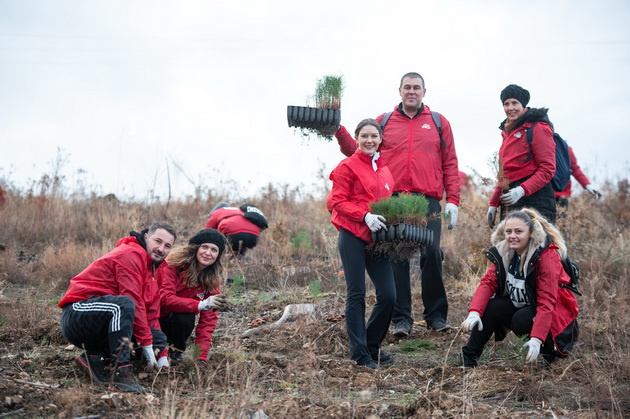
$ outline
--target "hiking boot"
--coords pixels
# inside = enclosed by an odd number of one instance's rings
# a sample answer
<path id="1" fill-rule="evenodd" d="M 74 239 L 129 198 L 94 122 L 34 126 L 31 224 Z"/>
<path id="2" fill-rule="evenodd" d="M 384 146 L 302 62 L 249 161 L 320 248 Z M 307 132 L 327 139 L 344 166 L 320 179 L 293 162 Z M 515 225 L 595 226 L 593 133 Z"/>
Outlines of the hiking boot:
<path id="1" fill-rule="evenodd" d="M 133 374 L 133 366 L 130 364 L 129 364 L 118 367 L 115 372 L 113 382 L 111 383 L 109 388 L 112 390 L 116 390 L 126 392 L 136 393 L 144 391 L 144 387 L 138 384 Z"/>
<path id="2" fill-rule="evenodd" d="M 101 355 L 89 355 L 85 352 L 76 358 L 77 364 L 86 370 L 92 382 L 99 384 L 103 384 L 108 382 L 109 378 L 104 366 L 104 364 Z"/>
<path id="3" fill-rule="evenodd" d="M 402 321 L 401 322 L 395 323 L 392 333 L 394 336 L 401 337 L 406 337 L 410 334 L 412 329 L 412 325 L 406 322 Z"/>
<path id="4" fill-rule="evenodd" d="M 434 330 L 440 332 L 446 332 L 452 329 L 452 325 L 446 323 L 444 320 L 439 319 L 432 322 L 431 323 L 427 322 L 427 329 L 432 330 Z"/>
<path id="5" fill-rule="evenodd" d="M 454 365 L 457 366 L 467 368 L 473 368 L 477 367 L 477 359 L 474 357 L 466 355 L 460 352 L 460 356 L 459 361 Z"/>
<path id="6" fill-rule="evenodd" d="M 388 354 L 382 351 L 380 351 L 378 356 L 373 357 L 373 360 L 379 365 L 388 365 L 393 363 L 394 361 L 394 356 L 390 354 Z"/>

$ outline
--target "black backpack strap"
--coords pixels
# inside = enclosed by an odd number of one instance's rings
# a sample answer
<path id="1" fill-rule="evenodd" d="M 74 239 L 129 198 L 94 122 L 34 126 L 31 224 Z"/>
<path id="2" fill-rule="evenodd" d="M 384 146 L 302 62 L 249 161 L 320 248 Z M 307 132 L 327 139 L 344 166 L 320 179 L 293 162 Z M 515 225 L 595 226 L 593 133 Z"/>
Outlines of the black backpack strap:
<path id="1" fill-rule="evenodd" d="M 531 126 L 527 129 L 526 134 L 526 140 L 529 146 L 530 146 L 530 150 L 528 155 L 526 161 L 529 161 L 533 156 L 533 152 L 531 148 L 533 140 L 533 134 L 534 128 L 538 121 L 534 122 L 533 122 Z"/>
<path id="2" fill-rule="evenodd" d="M 442 147 L 443 147 L 447 146 L 442 137 L 442 133 L 441 118 L 439 113 L 437 112 L 431 111 L 432 118 L 437 128 L 440 139 L 440 143 Z"/>
<path id="3" fill-rule="evenodd" d="M 391 116 L 393 112 L 389 112 L 384 114 L 382 119 L 380 123 L 381 129 L 381 131 L 384 131 L 385 126 Z"/>

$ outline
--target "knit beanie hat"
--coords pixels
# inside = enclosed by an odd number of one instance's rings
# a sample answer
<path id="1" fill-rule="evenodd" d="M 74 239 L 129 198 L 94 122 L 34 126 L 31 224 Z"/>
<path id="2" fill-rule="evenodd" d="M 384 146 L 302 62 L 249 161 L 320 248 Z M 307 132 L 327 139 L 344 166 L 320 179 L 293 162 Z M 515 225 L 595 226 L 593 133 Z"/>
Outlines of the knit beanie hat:
<path id="1" fill-rule="evenodd" d="M 526 107 L 529 102 L 530 98 L 530 93 L 525 89 L 519 86 L 514 84 L 510 84 L 502 90 L 500 96 L 502 103 L 504 103 L 507 99 L 512 98 L 516 99 L 521 103 L 523 107 Z"/>
<path id="2" fill-rule="evenodd" d="M 200 245 L 206 243 L 211 243 L 216 245 L 219 249 L 219 258 L 224 250 L 226 245 L 226 241 L 224 236 L 218 231 L 214 229 L 203 229 L 190 238 L 188 243 L 193 244 Z"/>

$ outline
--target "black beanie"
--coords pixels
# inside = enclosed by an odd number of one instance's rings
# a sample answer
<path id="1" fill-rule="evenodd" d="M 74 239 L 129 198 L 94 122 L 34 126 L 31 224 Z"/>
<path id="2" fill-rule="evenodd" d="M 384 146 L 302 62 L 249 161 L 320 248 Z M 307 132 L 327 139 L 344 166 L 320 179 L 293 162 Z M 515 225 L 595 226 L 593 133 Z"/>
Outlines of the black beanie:
<path id="1" fill-rule="evenodd" d="M 512 98 L 516 99 L 521 103 L 523 107 L 526 107 L 529 102 L 530 98 L 530 93 L 525 89 L 519 86 L 514 84 L 510 84 L 502 90 L 500 96 L 502 103 L 504 103 L 507 99 Z"/>
<path id="2" fill-rule="evenodd" d="M 188 243 L 193 244 L 200 245 L 206 243 L 211 243 L 216 245 L 219 249 L 219 257 L 223 253 L 226 243 L 224 236 L 218 231 L 214 229 L 203 229 L 190 238 Z"/>

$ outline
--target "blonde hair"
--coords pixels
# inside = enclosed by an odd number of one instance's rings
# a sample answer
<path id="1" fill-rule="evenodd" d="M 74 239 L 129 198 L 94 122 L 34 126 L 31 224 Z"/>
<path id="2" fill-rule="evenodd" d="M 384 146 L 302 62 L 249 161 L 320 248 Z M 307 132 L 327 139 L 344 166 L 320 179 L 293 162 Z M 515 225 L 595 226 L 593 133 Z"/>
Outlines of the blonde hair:
<path id="1" fill-rule="evenodd" d="M 197 244 L 186 244 L 171 250 L 165 261 L 169 267 L 173 267 L 180 268 L 180 272 L 183 270 L 182 281 L 188 288 L 194 288 L 200 285 L 205 293 L 218 292 L 222 284 L 222 277 L 224 270 L 220 256 L 217 259 L 213 264 L 207 267 L 202 270 L 197 259 L 197 252 L 200 246 Z"/>
<path id="2" fill-rule="evenodd" d="M 531 232 L 536 229 L 536 222 L 551 239 L 554 244 L 558 247 L 557 251 L 562 260 L 567 257 L 567 249 L 564 238 L 559 230 L 539 213 L 535 209 L 526 207 L 516 211 L 510 212 L 507 216 L 505 220 L 512 218 L 517 218 L 523 221 L 527 225 Z"/>

